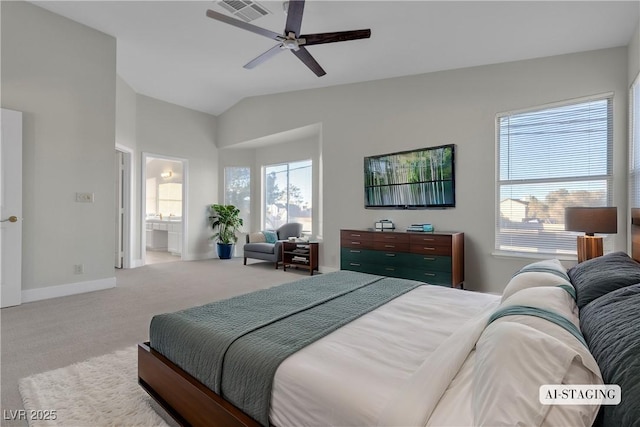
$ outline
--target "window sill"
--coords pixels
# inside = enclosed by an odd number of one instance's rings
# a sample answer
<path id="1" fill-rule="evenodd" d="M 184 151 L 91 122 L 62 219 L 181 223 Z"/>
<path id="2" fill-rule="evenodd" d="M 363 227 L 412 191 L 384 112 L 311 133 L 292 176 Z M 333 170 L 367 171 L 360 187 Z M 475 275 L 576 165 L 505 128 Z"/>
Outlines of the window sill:
<path id="1" fill-rule="evenodd" d="M 577 262 L 577 255 L 565 254 L 539 253 L 518 252 L 510 251 L 499 251 L 499 250 L 491 253 L 492 256 L 500 258 L 506 258 L 529 259 L 535 260 L 552 259 L 557 259 L 563 261 L 570 261 Z"/>

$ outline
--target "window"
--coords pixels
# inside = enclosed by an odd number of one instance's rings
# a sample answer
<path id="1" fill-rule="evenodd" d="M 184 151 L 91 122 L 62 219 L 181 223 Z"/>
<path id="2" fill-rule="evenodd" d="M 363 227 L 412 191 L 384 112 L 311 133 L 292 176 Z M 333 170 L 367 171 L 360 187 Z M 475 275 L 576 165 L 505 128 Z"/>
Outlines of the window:
<path id="1" fill-rule="evenodd" d="M 630 90 L 630 95 L 629 100 L 630 104 L 629 113 L 629 134 L 630 164 L 629 187 L 629 205 L 632 209 L 640 207 L 640 73 L 636 78 Z"/>
<path id="2" fill-rule="evenodd" d="M 225 183 L 224 203 L 236 206 L 240 211 L 240 217 L 243 221 L 245 230 L 250 230 L 251 184 L 251 169 L 248 167 L 224 167 L 224 185 Z"/>
<path id="3" fill-rule="evenodd" d="M 175 216 L 182 217 L 182 183 L 163 183 L 158 185 L 158 207 L 157 212 L 165 217 Z"/>
<path id="4" fill-rule="evenodd" d="M 564 208 L 570 206 L 610 206 L 612 198 L 612 97 L 608 96 L 571 102 L 514 113 L 500 114 L 497 119 L 497 165 L 496 249 L 502 251 L 553 254 L 576 254 L 576 234 L 564 231 Z"/>
<path id="5" fill-rule="evenodd" d="M 265 195 L 264 200 L 264 229 L 276 229 L 285 223 L 292 222 L 302 223 L 304 232 L 311 233 L 312 227 L 312 160 L 307 160 L 283 164 L 266 166 L 264 180 Z"/>

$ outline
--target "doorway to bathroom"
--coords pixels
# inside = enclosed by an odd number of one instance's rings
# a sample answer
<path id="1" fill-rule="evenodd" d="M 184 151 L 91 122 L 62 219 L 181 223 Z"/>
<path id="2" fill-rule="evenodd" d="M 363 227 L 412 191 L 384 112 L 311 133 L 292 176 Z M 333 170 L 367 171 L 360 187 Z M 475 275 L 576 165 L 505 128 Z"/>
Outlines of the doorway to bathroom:
<path id="1" fill-rule="evenodd" d="M 182 260 L 185 245 L 187 164 L 186 160 L 177 158 L 147 153 L 143 153 L 142 211 L 142 235 L 141 240 L 144 265 Z"/>

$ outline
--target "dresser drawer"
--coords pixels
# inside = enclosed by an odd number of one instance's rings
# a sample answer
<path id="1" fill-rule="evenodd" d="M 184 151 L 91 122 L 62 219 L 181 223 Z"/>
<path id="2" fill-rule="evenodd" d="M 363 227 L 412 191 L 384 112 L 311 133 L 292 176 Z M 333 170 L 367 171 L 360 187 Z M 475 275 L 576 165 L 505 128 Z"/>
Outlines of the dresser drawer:
<path id="1" fill-rule="evenodd" d="M 427 233 L 423 234 L 413 233 L 410 236 L 410 241 L 411 245 L 416 245 L 420 246 L 424 245 L 435 246 L 445 246 L 450 248 L 452 243 L 452 239 L 451 235 L 438 235 Z"/>
<path id="2" fill-rule="evenodd" d="M 449 256 L 426 254 L 407 254 L 407 266 L 411 268 L 422 270 L 426 271 L 452 272 L 452 257 Z"/>
<path id="3" fill-rule="evenodd" d="M 451 255 L 452 245 L 451 236 L 447 235 L 418 235 L 412 234 L 410 240 L 410 251 L 414 253 L 430 255 Z"/>
<path id="4" fill-rule="evenodd" d="M 376 258 L 378 253 L 379 252 L 365 249 L 355 248 L 341 247 L 341 263 L 349 262 L 366 263 L 376 264 Z"/>
<path id="5" fill-rule="evenodd" d="M 341 247 L 362 248 L 372 248 L 373 244 L 373 237 L 371 232 L 362 232 L 354 230 L 341 230 Z"/>
<path id="6" fill-rule="evenodd" d="M 370 251 L 371 253 L 370 261 L 372 261 L 377 265 L 386 265 L 402 267 L 410 267 L 415 266 L 416 261 L 417 262 L 416 258 L 421 256 L 407 253 L 390 251 L 381 251 Z"/>
<path id="7" fill-rule="evenodd" d="M 430 284 L 446 286 L 450 287 L 452 284 L 452 276 L 451 272 L 430 271 L 426 271 L 421 269 L 403 269 L 403 276 L 409 279 L 416 280 Z"/>
<path id="8" fill-rule="evenodd" d="M 410 246 L 411 245 L 407 242 L 408 243 L 387 242 L 373 241 L 373 249 L 381 251 L 409 252 Z"/>
<path id="9" fill-rule="evenodd" d="M 409 234 L 405 233 L 387 232 L 373 232 L 373 238 L 374 242 L 400 243 L 410 243 L 410 238 Z"/>

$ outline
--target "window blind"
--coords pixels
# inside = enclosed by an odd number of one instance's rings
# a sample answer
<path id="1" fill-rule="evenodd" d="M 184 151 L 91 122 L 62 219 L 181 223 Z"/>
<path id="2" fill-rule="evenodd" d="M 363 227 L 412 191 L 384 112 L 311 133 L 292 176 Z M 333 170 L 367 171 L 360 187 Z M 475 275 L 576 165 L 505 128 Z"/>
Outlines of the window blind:
<path id="1" fill-rule="evenodd" d="M 564 208 L 570 206 L 611 206 L 612 166 L 612 96 L 601 97 L 555 104 L 519 112 L 500 114 L 497 118 L 497 165 L 496 249 L 502 251 L 553 254 L 576 254 L 576 234 L 564 231 Z"/>

